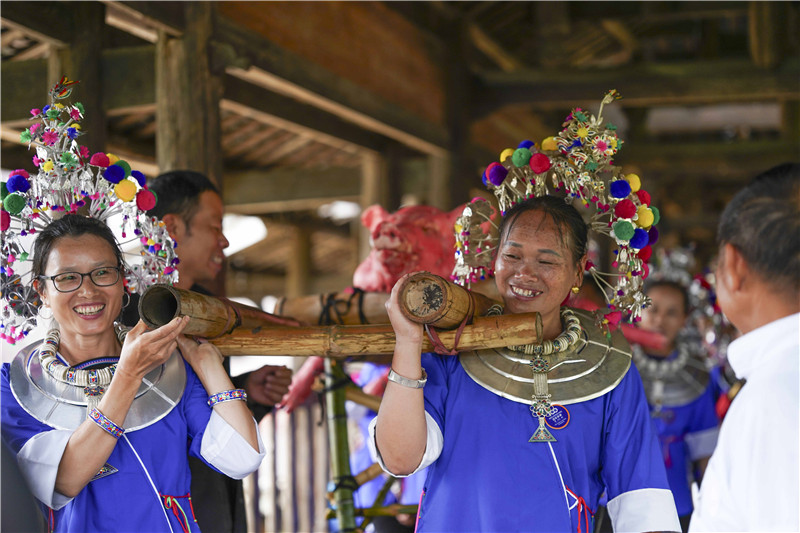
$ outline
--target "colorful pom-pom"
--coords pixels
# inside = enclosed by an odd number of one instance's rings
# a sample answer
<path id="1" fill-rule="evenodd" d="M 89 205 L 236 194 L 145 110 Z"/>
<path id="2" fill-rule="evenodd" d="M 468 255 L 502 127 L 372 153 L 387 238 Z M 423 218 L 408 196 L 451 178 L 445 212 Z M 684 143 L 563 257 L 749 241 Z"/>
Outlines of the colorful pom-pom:
<path id="1" fill-rule="evenodd" d="M 29 173 L 26 170 L 22 169 L 16 169 L 10 173 L 10 176 L 21 176 L 26 179 L 29 179 L 30 177 Z"/>
<path id="2" fill-rule="evenodd" d="M 151 191 L 147 189 L 141 189 L 136 195 L 136 203 L 138 208 L 143 211 L 148 211 L 156 206 L 157 198 L 155 194 Z"/>
<path id="3" fill-rule="evenodd" d="M 555 137 L 551 136 L 544 139 L 541 144 L 541 149 L 544 151 L 554 151 L 558 150 L 558 146 Z"/>
<path id="4" fill-rule="evenodd" d="M 632 224 L 626 220 L 622 220 L 615 223 L 613 227 L 614 234 L 618 239 L 626 241 L 632 238 L 634 234 L 634 228 Z"/>
<path id="5" fill-rule="evenodd" d="M 614 209 L 614 214 L 619 218 L 623 218 L 628 219 L 633 218 L 637 211 L 634 203 L 630 200 L 626 198 L 617 203 Z"/>
<path id="6" fill-rule="evenodd" d="M 27 192 L 30 188 L 30 184 L 28 180 L 23 176 L 19 174 L 16 174 L 9 177 L 6 185 L 9 192 L 14 193 L 23 193 Z"/>
<path id="7" fill-rule="evenodd" d="M 109 166 L 110 162 L 108 157 L 105 153 L 100 152 L 93 154 L 90 160 L 90 164 L 96 166 L 105 168 Z"/>
<path id="8" fill-rule="evenodd" d="M 642 250 L 640 250 L 637 255 L 642 261 L 648 261 L 652 254 L 652 248 L 649 244 L 640 249 Z"/>
<path id="9" fill-rule="evenodd" d="M 131 170 L 131 168 L 129 164 L 125 161 L 121 159 L 112 164 L 119 166 L 123 169 L 125 173 L 124 176 L 126 177 L 130 176 Z"/>
<path id="10" fill-rule="evenodd" d="M 608 321 L 608 323 L 614 327 L 616 327 L 619 323 L 621 321 L 622 315 L 620 311 L 613 311 L 603 316 L 605 317 L 603 318 Z"/>
<path id="11" fill-rule="evenodd" d="M 650 209 L 653 214 L 654 218 L 653 222 L 651 223 L 654 225 L 658 224 L 660 220 L 660 212 L 657 207 L 651 206 L 650 205 Z"/>
<path id="12" fill-rule="evenodd" d="M 637 209 L 637 224 L 642 228 L 647 229 L 652 226 L 654 220 L 654 216 L 652 211 L 647 206 L 643 205 Z"/>
<path id="13" fill-rule="evenodd" d="M 531 151 L 526 148 L 517 148 L 512 155 L 512 163 L 517 167 L 522 167 L 528 164 L 532 155 Z"/>
<path id="14" fill-rule="evenodd" d="M 627 197 L 631 192 L 631 186 L 627 181 L 623 180 L 617 180 L 612 182 L 611 183 L 609 188 L 611 195 L 615 198 L 622 199 Z"/>
<path id="15" fill-rule="evenodd" d="M 641 204 L 645 205 L 650 206 L 651 202 L 651 197 L 649 193 L 647 191 L 643 190 L 637 190 L 636 194 Z"/>
<path id="16" fill-rule="evenodd" d="M 120 182 L 125 176 L 125 170 L 120 166 L 112 164 L 103 172 L 103 177 L 108 181 L 115 184 Z"/>
<path id="17" fill-rule="evenodd" d="M 49 172 L 53 170 L 54 166 L 54 164 L 52 160 L 49 159 L 43 163 L 40 168 L 45 172 Z"/>
<path id="18" fill-rule="evenodd" d="M 0 213 L 0 231 L 5 232 L 10 226 L 10 215 L 7 211 L 3 210 Z"/>
<path id="19" fill-rule="evenodd" d="M 529 164 L 533 172 L 537 174 L 540 174 L 547 171 L 551 168 L 551 162 L 548 156 L 544 154 L 540 153 L 536 153 L 531 156 Z"/>
<path id="20" fill-rule="evenodd" d="M 486 175 L 488 182 L 495 186 L 500 186 L 503 182 L 507 175 L 508 171 L 501 164 L 497 162 L 493 162 L 488 166 L 486 171 Z"/>
<path id="21" fill-rule="evenodd" d="M 125 179 L 121 181 L 115 186 L 114 191 L 118 198 L 119 198 L 124 202 L 128 202 L 132 200 L 136 195 L 137 189 L 136 185 L 130 180 Z"/>
<path id="22" fill-rule="evenodd" d="M 504 163 L 507 158 L 512 156 L 515 150 L 511 148 L 507 148 L 501 152 L 499 161 Z"/>
<path id="23" fill-rule="evenodd" d="M 144 174 L 143 173 L 139 171 L 133 170 L 130 174 L 139 184 L 143 188 L 146 184 L 146 178 Z"/>
<path id="24" fill-rule="evenodd" d="M 524 140 L 519 143 L 518 148 L 524 148 L 529 149 L 534 146 L 535 142 L 528 140 Z"/>
<path id="25" fill-rule="evenodd" d="M 649 231 L 648 233 L 649 237 L 649 244 L 652 245 L 656 243 L 658 241 L 659 235 L 658 229 L 654 226 L 652 226 Z"/>
<path id="26" fill-rule="evenodd" d="M 634 232 L 633 236 L 630 240 L 630 247 L 635 249 L 639 249 L 643 248 L 648 245 L 649 237 L 647 232 L 644 229 L 638 228 Z"/>
<path id="27" fill-rule="evenodd" d="M 109 164 L 112 165 L 121 159 L 119 157 L 111 153 L 106 153 L 107 156 L 109 160 Z"/>
<path id="28" fill-rule="evenodd" d="M 25 198 L 21 195 L 16 193 L 12 193 L 7 196 L 3 199 L 3 207 L 6 211 L 12 215 L 18 215 L 24 208 L 26 204 Z"/>
<path id="29" fill-rule="evenodd" d="M 639 191 L 641 186 L 641 181 L 638 175 L 632 173 L 626 175 L 624 179 L 628 182 L 632 191 L 635 192 Z"/>
<path id="30" fill-rule="evenodd" d="M 4 199 L 9 193 L 6 183 L 7 182 L 0 182 L 0 200 Z"/>

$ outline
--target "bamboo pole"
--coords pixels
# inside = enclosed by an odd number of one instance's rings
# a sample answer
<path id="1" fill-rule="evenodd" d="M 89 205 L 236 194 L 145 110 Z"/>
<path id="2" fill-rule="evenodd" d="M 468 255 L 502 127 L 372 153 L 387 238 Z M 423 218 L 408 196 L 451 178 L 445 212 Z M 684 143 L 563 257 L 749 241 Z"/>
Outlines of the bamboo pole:
<path id="1" fill-rule="evenodd" d="M 408 319 L 419 323 L 432 325 L 444 329 L 451 329 L 459 327 L 467 317 L 481 316 L 486 315 L 491 307 L 500 304 L 479 293 L 470 291 L 437 275 L 427 272 L 418 272 L 405 279 L 400 287 L 399 299 L 402 304 L 401 309 Z"/>
<path id="2" fill-rule="evenodd" d="M 344 358 L 355 355 L 372 355 L 393 354 L 396 336 L 391 325 L 367 325 L 363 326 L 322 326 L 267 328 L 255 331 L 240 328 L 231 334 L 209 339 L 226 356 L 251 355 L 322 356 L 336 358 Z M 479 317 L 463 329 L 457 348 L 461 350 L 471 350 L 512 346 L 539 342 L 536 332 L 536 323 L 542 321 L 537 312 L 520 314 Z M 454 346 L 456 330 L 438 332 L 441 341 L 448 349 Z M 433 344 L 425 337 L 422 351 L 433 351 Z"/>
<path id="3" fill-rule="evenodd" d="M 385 293 L 357 291 L 358 292 L 343 291 L 334 293 L 310 295 L 294 298 L 281 298 L 273 311 L 275 315 L 286 317 L 292 317 L 300 321 L 312 324 L 332 324 L 349 325 L 372 324 L 386 324 L 390 322 L 384 305 L 390 295 Z"/>
<path id="4" fill-rule="evenodd" d="M 340 363 L 330 358 L 325 358 L 326 409 L 328 422 L 327 426 L 331 457 L 332 488 L 333 498 L 332 507 L 339 525 L 339 530 L 345 532 L 351 532 L 356 530 L 353 492 L 357 488 L 351 474 L 349 458 L 349 449 L 347 429 L 347 415 L 345 407 L 345 388 L 337 385 L 340 380 L 347 379 Z"/>

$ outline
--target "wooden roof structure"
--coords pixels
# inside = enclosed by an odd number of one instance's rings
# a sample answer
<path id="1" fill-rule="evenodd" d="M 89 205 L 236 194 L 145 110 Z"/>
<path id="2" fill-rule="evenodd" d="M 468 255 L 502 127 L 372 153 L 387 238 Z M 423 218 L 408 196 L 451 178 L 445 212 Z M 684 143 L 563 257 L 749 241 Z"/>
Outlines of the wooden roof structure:
<path id="1" fill-rule="evenodd" d="M 293 295 L 337 290 L 347 285 L 368 241 L 357 220 L 342 225 L 318 215 L 317 207 L 336 200 L 354 201 L 364 206 L 379 202 L 392 211 L 407 199 L 448 209 L 469 199 L 480 186 L 480 171 L 505 147 L 555 134 L 571 107 L 592 107 L 612 87 L 624 95 L 612 112 L 625 143 L 617 162 L 639 174 L 662 212 L 666 244 L 696 243 L 710 258 L 717 219 L 728 198 L 748 179 L 780 162 L 800 159 L 800 4 L 796 2 L 240 2 L 140 2 L 107 0 L 79 2 L 0 2 L 2 58 L 1 156 L 3 168 L 30 167 L 30 154 L 17 140 L 30 108 L 42 106 L 48 87 L 62 74 L 82 81 L 75 94 L 88 108 L 83 145 L 121 155 L 150 177 L 169 169 L 189 168 L 207 173 L 221 186 L 227 211 L 263 217 L 270 232 L 265 240 L 230 257 L 227 284 L 230 295 Z"/>

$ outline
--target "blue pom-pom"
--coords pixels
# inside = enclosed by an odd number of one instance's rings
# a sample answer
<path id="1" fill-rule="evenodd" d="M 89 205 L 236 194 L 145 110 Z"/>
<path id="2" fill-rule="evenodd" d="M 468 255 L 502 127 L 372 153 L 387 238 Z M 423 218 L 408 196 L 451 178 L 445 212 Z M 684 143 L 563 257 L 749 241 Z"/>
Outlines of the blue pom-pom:
<path id="1" fill-rule="evenodd" d="M 501 165 L 495 165 L 488 169 L 487 176 L 488 181 L 492 184 L 496 186 L 500 186 L 506 178 L 508 171 Z"/>
<path id="2" fill-rule="evenodd" d="M 488 186 L 488 182 L 487 177 L 485 169 L 482 175 L 482 182 L 484 186 Z"/>
<path id="3" fill-rule="evenodd" d="M 132 170 L 131 172 L 131 176 L 135 178 L 139 185 L 143 187 L 146 185 L 146 179 L 145 175 L 141 172 L 140 171 Z"/>
<path id="4" fill-rule="evenodd" d="M 613 197 L 619 199 L 623 199 L 627 197 L 631 192 L 631 188 L 629 184 L 626 180 L 616 180 L 609 185 L 610 192 Z"/>
<path id="5" fill-rule="evenodd" d="M 635 231 L 633 236 L 630 240 L 629 244 L 631 248 L 638 249 L 644 248 L 649 242 L 649 235 L 644 229 L 638 228 Z"/>
<path id="6" fill-rule="evenodd" d="M 125 178 L 125 171 L 122 167 L 115 165 L 111 165 L 103 172 L 103 177 L 107 180 L 112 183 L 118 183 Z"/>
<path id="7" fill-rule="evenodd" d="M 8 180 L 6 184 L 7 190 L 10 192 L 26 193 L 30 188 L 30 184 L 24 176 L 18 174 L 16 175 L 12 175 Z"/>
<path id="8" fill-rule="evenodd" d="M 519 143 L 518 148 L 525 148 L 529 149 L 534 146 L 535 143 L 529 140 L 524 140 Z"/>

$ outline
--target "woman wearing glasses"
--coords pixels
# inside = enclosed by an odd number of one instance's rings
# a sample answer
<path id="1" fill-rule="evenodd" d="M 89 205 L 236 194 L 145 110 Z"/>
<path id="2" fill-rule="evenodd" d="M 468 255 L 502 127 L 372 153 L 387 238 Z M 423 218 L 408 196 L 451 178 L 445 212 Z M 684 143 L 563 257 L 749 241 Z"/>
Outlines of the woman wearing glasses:
<path id="1" fill-rule="evenodd" d="M 2 438 L 15 454 L 34 495 L 41 502 L 51 531 L 198 531 L 191 504 L 188 454 L 195 455 L 231 477 L 241 478 L 258 468 L 264 454 L 257 427 L 244 401 L 244 394 L 234 388 L 222 366 L 220 354 L 213 345 L 196 343 L 180 335 L 189 318 L 180 317 L 152 332 L 141 322 L 124 336 L 114 324 L 127 298 L 123 282 L 124 261 L 111 231 L 102 221 L 68 214 L 41 231 L 34 245 L 33 284 L 44 305 L 52 310 L 54 326 L 43 341 L 23 350 L 2 372 Z"/>

